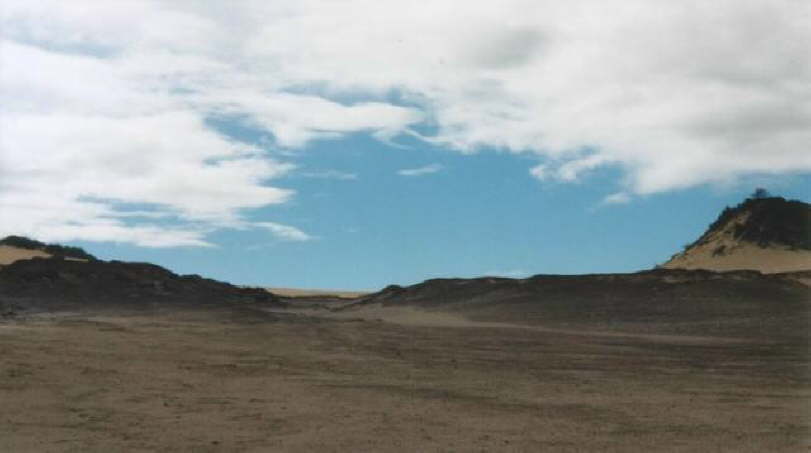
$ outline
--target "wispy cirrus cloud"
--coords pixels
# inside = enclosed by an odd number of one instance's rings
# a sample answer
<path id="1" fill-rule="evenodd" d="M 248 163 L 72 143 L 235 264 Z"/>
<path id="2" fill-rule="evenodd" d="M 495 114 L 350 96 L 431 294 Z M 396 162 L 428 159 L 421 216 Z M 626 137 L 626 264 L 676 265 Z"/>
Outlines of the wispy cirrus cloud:
<path id="1" fill-rule="evenodd" d="M 625 204 L 629 203 L 632 199 L 630 195 L 624 192 L 617 192 L 606 196 L 603 200 L 603 204 Z"/>
<path id="2" fill-rule="evenodd" d="M 359 176 L 355 173 L 344 172 L 336 170 L 312 170 L 310 171 L 301 171 L 296 173 L 299 177 L 318 179 L 350 180 L 357 180 Z"/>
<path id="3" fill-rule="evenodd" d="M 511 269 L 507 270 L 494 270 L 486 272 L 482 275 L 489 276 L 520 279 L 525 278 L 531 276 L 531 272 L 521 269 Z"/>
<path id="4" fill-rule="evenodd" d="M 316 238 L 293 226 L 286 225 L 273 222 L 256 222 L 251 225 L 254 227 L 266 229 L 276 237 L 282 240 L 300 242 L 310 241 Z"/>
<path id="5" fill-rule="evenodd" d="M 409 177 L 420 176 L 431 174 L 439 172 L 445 168 L 440 164 L 435 163 L 415 168 L 402 169 L 397 171 L 397 175 Z"/>

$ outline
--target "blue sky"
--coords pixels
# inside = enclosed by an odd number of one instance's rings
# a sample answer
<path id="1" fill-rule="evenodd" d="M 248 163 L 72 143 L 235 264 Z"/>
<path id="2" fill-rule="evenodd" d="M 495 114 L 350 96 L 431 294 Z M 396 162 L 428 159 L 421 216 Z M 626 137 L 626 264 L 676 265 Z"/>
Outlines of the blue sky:
<path id="1" fill-rule="evenodd" d="M 197 273 L 241 284 L 287 287 L 348 289 L 377 289 L 389 284 L 411 284 L 430 278 L 499 275 L 519 278 L 540 273 L 580 273 L 627 272 L 651 268 L 699 236 L 724 206 L 737 204 L 761 184 L 782 196 L 807 200 L 811 181 L 810 176 L 752 177 L 729 186 L 707 186 L 638 198 L 629 203 L 607 204 L 602 200 L 622 183 L 619 170 L 608 168 L 595 170 L 581 183 L 540 182 L 526 171 L 538 160 L 488 149 L 468 156 L 408 139 L 401 140 L 402 147 L 389 146 L 361 133 L 340 140 L 316 142 L 297 152 L 296 161 L 301 168 L 275 183 L 281 187 L 292 189 L 298 194 L 291 203 L 256 210 L 251 217 L 296 226 L 313 236 L 309 241 L 285 241 L 261 231 L 221 231 L 210 238 L 216 247 L 149 248 L 90 242 L 76 243 L 102 258 L 155 262 L 182 273 Z M 261 140 L 262 134 L 225 124 L 224 130 L 243 140 Z M 410 176 L 399 175 L 400 170 L 430 167 L 439 167 L 436 172 Z"/>
<path id="2" fill-rule="evenodd" d="M 790 198 L 807 199 L 811 172 L 811 67 L 807 55 L 811 3 L 786 0 L 671 2 L 644 0 L 513 0 L 493 1 L 310 0 L 251 2 L 140 0 L 39 0 L 6 0 L 0 11 L 0 235 L 19 234 L 45 241 L 80 245 L 103 258 L 155 262 L 182 273 L 197 273 L 243 284 L 321 288 L 374 289 L 390 283 L 410 284 L 430 277 L 633 271 L 652 267 L 698 236 L 724 206 L 736 204 L 759 185 Z"/>

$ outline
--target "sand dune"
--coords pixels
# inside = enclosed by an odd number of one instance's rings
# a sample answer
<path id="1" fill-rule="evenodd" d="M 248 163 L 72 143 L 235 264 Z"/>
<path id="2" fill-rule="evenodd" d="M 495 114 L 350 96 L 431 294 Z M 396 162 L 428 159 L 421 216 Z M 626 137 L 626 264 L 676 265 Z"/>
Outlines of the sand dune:
<path id="1" fill-rule="evenodd" d="M 715 242 L 697 246 L 692 249 L 689 254 L 678 255 L 663 266 L 663 268 L 702 269 L 708 269 L 720 271 L 754 269 L 767 274 L 801 271 L 811 269 L 811 250 L 792 250 L 788 247 L 772 246 L 767 248 L 748 243 L 727 244 L 723 256 L 714 252 L 725 243 Z"/>
<path id="2" fill-rule="evenodd" d="M 777 198 L 750 199 L 733 208 L 727 208 L 700 238 L 661 266 L 666 269 L 703 269 L 719 271 L 742 270 L 748 269 L 770 274 L 811 270 L 811 206 L 805 203 Z"/>
<path id="3" fill-rule="evenodd" d="M 402 322 L 407 322 L 412 313 L 406 309 L 414 308 L 437 314 L 457 315 L 473 321 L 561 329 L 582 329 L 590 332 L 609 331 L 643 334 L 675 334 L 744 337 L 756 334 L 762 337 L 806 336 L 811 309 L 809 288 L 784 274 L 766 275 L 752 271 L 720 272 L 658 269 L 634 274 L 603 274 L 572 276 L 539 275 L 526 279 L 486 278 L 470 279 L 435 279 L 407 287 L 389 287 L 381 291 L 338 306 L 325 303 L 323 307 L 349 313 L 364 313 L 367 305 L 372 312 L 380 307 L 400 311 L 382 312 L 380 316 L 397 314 Z"/>
<path id="4" fill-rule="evenodd" d="M 0 451 L 157 451 L 232 452 L 563 451 L 645 452 L 662 451 L 797 452 L 809 449 L 811 381 L 807 366 L 811 311 L 806 273 L 767 275 L 755 271 L 717 272 L 665 268 L 631 274 L 540 275 L 529 278 L 435 279 L 407 287 L 392 285 L 377 293 L 273 288 L 281 299 L 260 288 L 242 288 L 192 275 L 182 276 L 148 263 L 26 259 L 46 253 L 1 247 L 0 258 L 16 263 L 0 267 L 0 399 L 5 410 L 0 428 Z M 704 236 L 680 264 L 702 266 L 706 252 L 732 266 L 739 262 L 787 266 L 762 253 L 776 251 L 770 238 L 792 238 L 792 229 L 741 229 L 733 226 L 721 239 Z M 734 240 L 738 230 L 759 234 L 749 245 Z"/>
<path id="5" fill-rule="evenodd" d="M 31 259 L 36 257 L 47 258 L 51 256 L 51 255 L 45 252 L 37 250 L 30 250 L 4 245 L 0 245 L 0 265 L 7 265 L 19 260 Z"/>

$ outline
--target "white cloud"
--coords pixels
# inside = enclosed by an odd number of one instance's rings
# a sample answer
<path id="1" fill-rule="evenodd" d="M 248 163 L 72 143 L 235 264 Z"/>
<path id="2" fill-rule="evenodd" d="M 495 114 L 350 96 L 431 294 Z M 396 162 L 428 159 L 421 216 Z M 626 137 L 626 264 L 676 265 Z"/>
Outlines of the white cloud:
<path id="1" fill-rule="evenodd" d="M 604 204 L 626 204 L 630 202 L 631 198 L 629 194 L 622 192 L 618 192 L 609 195 L 604 198 L 603 201 Z"/>
<path id="2" fill-rule="evenodd" d="M 315 96 L 280 93 L 260 93 L 232 89 L 227 91 L 211 92 L 195 97 L 197 101 L 214 106 L 221 112 L 240 114 L 247 114 L 252 125 L 272 132 L 278 144 L 287 147 L 300 147 L 313 140 L 335 138 L 351 132 L 364 131 L 376 131 L 389 134 L 402 130 L 410 124 L 420 122 L 423 116 L 413 109 L 376 102 L 369 102 L 346 105 Z"/>
<path id="3" fill-rule="evenodd" d="M 269 231 L 275 236 L 280 239 L 288 241 L 299 241 L 297 242 L 309 241 L 315 238 L 294 227 L 277 223 L 269 222 L 255 222 L 254 226 L 266 229 Z"/>
<path id="4" fill-rule="evenodd" d="M 204 235 L 216 228 L 235 227 L 242 222 L 241 210 L 285 202 L 292 195 L 291 191 L 265 185 L 264 181 L 280 176 L 292 169 L 292 165 L 277 162 L 261 155 L 255 150 L 229 141 L 205 128 L 197 117 L 182 112 L 119 118 L 89 116 L 79 117 L 63 114 L 39 115 L 4 113 L 0 126 L 0 148 L 11 151 L 0 154 L 0 209 L 4 214 L 0 234 L 29 234 L 45 240 L 65 240 L 78 239 L 129 242 L 144 246 L 205 245 Z M 134 222 L 130 214 L 120 206 L 144 205 L 150 208 Z M 153 222 L 150 217 L 176 219 L 169 224 Z"/>
<path id="5" fill-rule="evenodd" d="M 567 182 L 584 179 L 597 167 L 611 165 L 624 171 L 622 192 L 630 196 L 733 181 L 747 175 L 811 172 L 811 61 L 807 56 L 811 3 L 791 0 L 724 0 L 710 1 L 604 0 L 469 2 L 439 0 L 428 3 L 376 0 L 259 2 L 123 0 L 111 3 L 92 0 L 5 1 L 0 11 L 0 208 L 5 216 L 0 233 L 36 233 L 42 238 L 117 240 L 144 245 L 206 245 L 205 236 L 215 229 L 245 224 L 248 209 L 286 202 L 293 192 L 269 184 L 294 166 L 274 159 L 264 150 L 237 143 L 212 131 L 205 118 L 225 114 L 273 134 L 276 146 L 293 148 L 362 131 L 389 142 L 404 132 L 467 154 L 487 147 L 534 155 L 542 162 L 530 170 L 537 179 Z M 122 215 L 121 204 L 147 205 L 153 217 Z M 411 128 L 419 124 L 431 126 L 432 134 L 424 137 Z"/>
<path id="6" fill-rule="evenodd" d="M 443 168 L 443 166 L 435 163 L 436 164 L 431 164 L 421 167 L 406 169 L 402 169 L 397 172 L 398 175 L 410 177 L 413 176 L 420 176 L 440 172 Z"/>
<path id="7" fill-rule="evenodd" d="M 357 180 L 358 176 L 354 173 L 344 172 L 336 170 L 318 170 L 314 171 L 308 171 L 298 172 L 297 175 L 305 178 L 322 179 L 349 180 Z"/>
<path id="8" fill-rule="evenodd" d="M 580 157 L 570 156 L 567 159 L 553 163 L 541 164 L 532 167 L 529 171 L 532 176 L 541 181 L 552 179 L 564 182 L 573 182 L 582 179 L 584 174 L 600 166 L 611 162 L 606 156 L 597 153 Z"/>
<path id="9" fill-rule="evenodd" d="M 550 160 L 549 176 L 566 182 L 587 177 L 589 169 L 611 164 L 626 171 L 625 188 L 632 193 L 646 194 L 729 180 L 750 174 L 811 171 L 811 153 L 806 152 L 811 134 L 811 65 L 804 43 L 811 41 L 811 29 L 804 24 L 811 11 L 809 2 L 763 0 L 695 2 L 581 0 L 569 2 L 535 1 L 479 2 L 431 2 L 430 6 L 378 1 L 300 2 L 282 18 L 264 26 L 246 49 L 251 56 L 277 61 L 291 80 L 321 85 L 323 93 L 384 93 L 393 89 L 401 90 L 429 114 L 438 132 L 427 139 L 469 153 L 486 146 L 537 154 Z"/>
<path id="10" fill-rule="evenodd" d="M 530 175 L 541 181 L 546 180 L 549 176 L 549 172 L 547 166 L 542 164 L 541 164 L 531 167 L 529 171 Z"/>
<path id="11" fill-rule="evenodd" d="M 493 271 L 489 271 L 484 273 L 485 276 L 489 276 L 520 279 L 529 277 L 531 274 L 530 272 L 522 269 L 509 269 L 511 270 Z"/>

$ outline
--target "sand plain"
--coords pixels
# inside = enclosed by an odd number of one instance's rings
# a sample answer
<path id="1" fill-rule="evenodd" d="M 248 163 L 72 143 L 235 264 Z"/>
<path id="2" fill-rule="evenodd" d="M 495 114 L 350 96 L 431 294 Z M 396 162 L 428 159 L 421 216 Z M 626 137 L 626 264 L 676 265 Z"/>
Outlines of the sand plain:
<path id="1" fill-rule="evenodd" d="M 464 322 L 457 318 L 428 313 L 398 313 L 384 320 L 378 311 L 338 319 L 327 313 L 252 313 L 229 310 L 180 310 L 149 313 L 105 312 L 34 316 L 0 323 L 0 400 L 3 408 L 0 426 L 0 451 L 30 452 L 147 451 L 226 452 L 305 451 L 426 451 L 430 452 L 507 451 L 647 451 L 795 452 L 808 450 L 809 441 L 808 343 L 757 338 L 621 335 L 584 331 L 569 332 Z"/>

